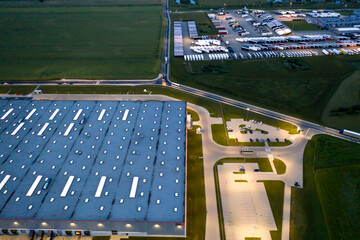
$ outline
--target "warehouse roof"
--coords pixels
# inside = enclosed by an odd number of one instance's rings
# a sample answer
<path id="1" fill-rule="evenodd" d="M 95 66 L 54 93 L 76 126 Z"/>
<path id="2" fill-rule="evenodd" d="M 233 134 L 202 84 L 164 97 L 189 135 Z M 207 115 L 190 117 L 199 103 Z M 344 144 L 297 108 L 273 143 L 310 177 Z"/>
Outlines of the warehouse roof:
<path id="1" fill-rule="evenodd" d="M 0 149 L 4 149 L 0 155 L 0 219 L 29 219 L 74 220 L 129 221 L 184 222 L 185 181 L 186 102 L 159 102 L 71 101 L 58 101 L 0 100 Z"/>

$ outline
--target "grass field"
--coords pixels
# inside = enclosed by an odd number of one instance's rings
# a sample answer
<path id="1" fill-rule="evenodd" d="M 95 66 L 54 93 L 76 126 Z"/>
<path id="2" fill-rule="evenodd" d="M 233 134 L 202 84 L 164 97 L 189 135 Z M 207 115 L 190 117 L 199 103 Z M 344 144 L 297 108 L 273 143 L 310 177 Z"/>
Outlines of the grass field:
<path id="1" fill-rule="evenodd" d="M 279 159 L 274 159 L 273 161 L 275 169 L 276 169 L 277 174 L 284 174 L 286 171 L 286 166 L 284 162 Z"/>
<path id="2" fill-rule="evenodd" d="M 359 204 L 360 194 L 359 190 L 360 168 L 360 164 L 358 160 L 360 156 L 360 145 L 324 135 L 317 135 L 307 144 L 304 155 L 304 189 L 295 188 L 292 190 L 291 239 L 337 239 L 341 240 L 346 239 L 357 239 L 360 233 L 360 208 Z"/>
<path id="3" fill-rule="evenodd" d="M 272 172 L 272 169 L 268 158 L 225 158 L 218 161 L 217 164 L 232 163 L 258 163 L 259 167 L 259 170 L 262 172 Z M 252 170 L 247 170 L 250 171 Z"/>
<path id="4" fill-rule="evenodd" d="M 322 121 L 327 125 L 335 127 L 340 126 L 345 129 L 349 129 L 360 132 L 360 125 L 358 120 L 360 116 L 360 111 L 352 111 L 351 109 L 357 106 L 360 106 L 360 71 L 355 71 L 353 74 L 344 80 L 331 98 L 322 114 Z"/>
<path id="5" fill-rule="evenodd" d="M 204 170 L 202 156 L 202 152 L 201 135 L 196 133 L 195 129 L 199 126 L 194 126 L 194 129 L 188 131 L 187 160 L 187 183 L 188 181 L 187 190 L 187 215 L 186 230 L 187 238 L 176 238 L 166 237 L 162 238 L 150 237 L 131 237 L 128 239 L 137 240 L 158 240 L 162 239 L 171 240 L 201 240 L 205 239 L 205 232 L 206 210 L 205 194 L 204 175 Z"/>
<path id="6" fill-rule="evenodd" d="M 268 143 L 269 147 L 279 147 L 288 146 L 292 144 L 293 143 L 289 140 L 286 142 L 270 142 Z"/>
<path id="7" fill-rule="evenodd" d="M 192 20 L 196 22 L 197 29 L 200 36 L 205 35 L 217 35 L 218 33 L 214 26 L 210 21 L 207 15 L 207 13 L 203 12 L 198 12 L 194 13 L 172 13 L 170 16 L 172 22 L 177 21 L 190 21 Z"/>
<path id="8" fill-rule="evenodd" d="M 30 86 L 32 85 L 26 86 L 11 86 L 7 85 L 7 86 L 2 85 L 1 87 L 0 85 L 0 93 L 17 94 L 27 94 L 31 92 L 35 89 L 35 86 Z"/>
<path id="9" fill-rule="evenodd" d="M 295 59 L 264 59 L 233 61 L 221 61 L 211 62 L 207 61 L 199 62 L 184 62 L 182 58 L 173 58 L 170 71 L 172 81 L 249 103 L 315 122 L 321 123 L 322 112 L 333 94 L 339 85 L 345 78 L 353 73 L 360 64 L 360 56 L 320 56 L 318 57 Z M 302 70 L 293 70 L 291 60 L 302 66 Z M 325 72 L 323 66 L 327 66 Z M 217 70 L 222 69 L 221 73 Z M 187 65 L 191 65 L 190 69 Z"/>
<path id="10" fill-rule="evenodd" d="M 259 182 L 263 182 L 265 187 L 270 204 L 271 208 L 275 221 L 277 227 L 277 231 L 270 231 L 271 236 L 272 240 L 281 240 L 282 226 L 283 209 L 284 193 L 284 182 L 280 181 L 261 181 Z"/>
<path id="11" fill-rule="evenodd" d="M 195 121 L 199 121 L 200 119 L 198 114 L 194 111 L 190 109 L 187 109 L 187 113 L 190 114 L 194 122 Z"/>
<path id="12" fill-rule="evenodd" d="M 51 0 L 47 0 L 42 2 L 38 1 L 27 0 L 23 1 L 11 0 L 5 1 L 0 1 L 0 6 L 7 7 L 50 7 L 48 6 L 55 7 L 68 6 L 72 7 L 77 6 L 134 6 L 157 5 L 161 5 L 163 1 L 159 0 L 124 0 L 120 1 L 114 0 L 69 0 L 65 1 Z"/>
<path id="13" fill-rule="evenodd" d="M 315 31 L 320 30 L 320 28 L 313 24 L 308 23 L 305 21 L 282 21 L 282 23 L 286 25 L 291 29 L 294 31 Z"/>
<path id="14" fill-rule="evenodd" d="M 160 71 L 163 34 L 163 26 L 162 5 L 156 6 L 108 7 L 66 7 L 26 8 L 0 8 L 0 30 L 2 34 L 0 45 L 2 52 L 0 56 L 0 80 L 33 80 L 71 78 L 106 79 L 123 79 L 152 78 L 157 77 Z"/>

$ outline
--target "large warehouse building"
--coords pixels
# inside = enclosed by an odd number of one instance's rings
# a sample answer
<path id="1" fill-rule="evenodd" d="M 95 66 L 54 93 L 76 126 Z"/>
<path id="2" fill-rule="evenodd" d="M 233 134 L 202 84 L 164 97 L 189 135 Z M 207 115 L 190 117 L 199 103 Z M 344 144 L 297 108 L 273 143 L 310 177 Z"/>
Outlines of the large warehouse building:
<path id="1" fill-rule="evenodd" d="M 122 102 L 108 101 L 51 101 L 11 100 L 0 100 L 0 228 L 2 234 L 27 234 L 31 232 L 44 233 L 50 235 L 98 235 L 102 234 L 139 235 L 185 236 L 185 229 L 186 113 L 186 102 L 162 102 L 158 101 L 140 102 L 126 101 Z"/>

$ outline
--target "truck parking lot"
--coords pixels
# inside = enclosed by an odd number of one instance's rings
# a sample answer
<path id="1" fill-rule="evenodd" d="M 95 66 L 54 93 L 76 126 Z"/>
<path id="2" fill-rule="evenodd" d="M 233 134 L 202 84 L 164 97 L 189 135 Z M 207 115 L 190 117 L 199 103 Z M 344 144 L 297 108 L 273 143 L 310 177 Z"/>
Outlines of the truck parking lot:
<path id="1" fill-rule="evenodd" d="M 183 22 L 184 57 L 184 61 L 229 60 L 254 59 L 259 58 L 298 57 L 308 57 L 322 55 L 352 55 L 360 53 L 360 42 L 345 36 L 337 36 L 331 30 L 298 31 L 293 31 L 289 27 L 282 23 L 282 21 L 302 21 L 306 24 L 310 24 L 305 21 L 305 14 L 280 15 L 261 10 L 255 10 L 250 13 L 244 8 L 242 11 L 238 10 L 227 11 L 220 14 L 211 13 L 207 15 L 219 34 L 214 36 L 200 36 L 196 38 L 190 38 L 187 24 Z"/>

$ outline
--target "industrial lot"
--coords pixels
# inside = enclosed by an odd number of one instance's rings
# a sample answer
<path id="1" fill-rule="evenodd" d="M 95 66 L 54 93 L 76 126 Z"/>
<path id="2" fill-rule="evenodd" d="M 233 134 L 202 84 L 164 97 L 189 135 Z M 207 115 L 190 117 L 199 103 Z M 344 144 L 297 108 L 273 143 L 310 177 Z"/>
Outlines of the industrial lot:
<path id="1" fill-rule="evenodd" d="M 190 22 L 194 25 L 193 21 L 185 23 L 176 22 L 174 26 L 175 29 L 174 34 L 175 43 L 174 50 L 175 56 L 183 57 L 185 61 L 228 60 L 262 58 L 295 57 L 306 57 L 322 55 L 352 55 L 360 53 L 360 42 L 357 41 L 360 31 L 360 17 L 340 17 L 339 13 L 328 11 L 324 12 L 315 10 L 311 12 L 304 13 L 291 11 L 281 11 L 273 13 L 268 11 L 260 10 L 256 10 L 250 11 L 246 9 L 239 10 L 220 11 L 216 13 L 209 13 L 208 17 L 218 32 L 218 36 L 199 36 L 194 33 L 194 27 L 189 26 Z M 304 31 L 295 31 L 287 26 L 293 23 L 299 23 L 319 26 L 318 30 Z M 348 22 L 346 19 L 351 19 L 352 21 L 346 25 L 342 24 Z M 325 19 L 329 19 L 328 24 L 324 24 Z"/>
<path id="2" fill-rule="evenodd" d="M 45 2 L 16 3 L 4 1 L 0 13 L 0 30 L 3 34 L 0 79 L 0 240 L 143 240 L 147 239 L 248 240 L 287 240 L 291 239 L 356 240 L 360 234 L 360 210 L 358 189 L 360 148 L 359 101 L 360 77 L 360 12 L 354 3 L 307 2 L 251 1 L 180 0 L 164 1 L 157 0 L 91 1 L 61 2 L 49 0 Z"/>
<path id="3" fill-rule="evenodd" d="M 185 128 L 186 102 L 134 102 L 56 101 L 2 100 L 1 105 L 1 163 L 1 180 L 0 187 L 2 194 L 0 220 L 3 233 L 8 233 L 15 227 L 20 227 L 19 232 L 28 234 L 31 229 L 44 229 L 46 234 L 51 235 L 46 229 L 52 230 L 55 234 L 74 235 L 76 230 L 78 235 L 113 234 L 115 230 L 120 234 L 173 235 L 184 235 L 185 193 Z"/>

